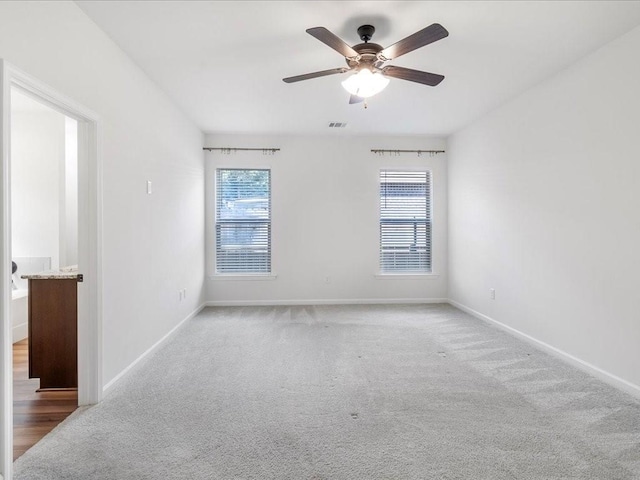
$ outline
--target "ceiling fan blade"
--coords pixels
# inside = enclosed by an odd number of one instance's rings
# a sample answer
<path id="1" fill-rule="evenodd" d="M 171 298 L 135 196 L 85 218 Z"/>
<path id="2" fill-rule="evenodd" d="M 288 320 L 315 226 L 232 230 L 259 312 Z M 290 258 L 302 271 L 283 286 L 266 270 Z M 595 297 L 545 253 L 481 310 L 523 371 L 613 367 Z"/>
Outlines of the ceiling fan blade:
<path id="1" fill-rule="evenodd" d="M 349 104 L 355 104 L 363 102 L 365 99 L 362 97 L 357 96 L 355 95 L 351 95 L 349 100 Z"/>
<path id="2" fill-rule="evenodd" d="M 429 44 L 449 36 L 449 33 L 441 24 L 435 23 L 411 35 L 384 49 L 378 55 L 379 59 L 389 60 L 393 59 Z"/>
<path id="3" fill-rule="evenodd" d="M 431 86 L 437 86 L 445 77 L 441 75 L 395 66 L 387 66 L 382 69 L 382 73 L 386 76 L 423 84 Z"/>
<path id="4" fill-rule="evenodd" d="M 338 52 L 345 57 L 357 57 L 358 53 L 341 39 L 324 27 L 314 27 L 306 30 L 306 32 Z"/>
<path id="5" fill-rule="evenodd" d="M 292 83 L 305 80 L 336 74 L 343 73 L 349 70 L 349 69 L 345 67 L 340 67 L 342 68 L 337 68 L 315 72 L 296 76 L 284 78 L 283 81 L 286 83 Z"/>

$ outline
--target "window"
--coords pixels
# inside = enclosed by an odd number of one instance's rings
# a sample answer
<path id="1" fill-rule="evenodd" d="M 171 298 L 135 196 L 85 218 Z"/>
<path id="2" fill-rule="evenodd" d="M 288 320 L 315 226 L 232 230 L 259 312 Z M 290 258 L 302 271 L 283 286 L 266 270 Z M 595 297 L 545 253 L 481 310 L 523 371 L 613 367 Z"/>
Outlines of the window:
<path id="1" fill-rule="evenodd" d="M 270 170 L 228 169 L 216 169 L 216 274 L 265 274 L 271 272 L 271 219 L 270 196 Z"/>
<path id="2" fill-rule="evenodd" d="M 431 273 L 431 175 L 429 171 L 415 172 L 381 170 L 380 175 L 380 268 L 382 273 Z"/>

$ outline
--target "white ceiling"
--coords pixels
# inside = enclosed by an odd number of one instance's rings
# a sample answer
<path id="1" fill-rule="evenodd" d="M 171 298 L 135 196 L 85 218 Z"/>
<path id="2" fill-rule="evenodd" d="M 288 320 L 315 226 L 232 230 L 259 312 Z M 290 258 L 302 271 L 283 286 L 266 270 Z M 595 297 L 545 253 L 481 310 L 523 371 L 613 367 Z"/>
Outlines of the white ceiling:
<path id="1" fill-rule="evenodd" d="M 308 1 L 103 1 L 78 1 L 79 6 L 207 133 L 325 133 L 329 121 L 348 121 L 346 132 L 354 134 L 416 134 L 447 135 L 469 124 L 475 119 L 640 24 L 640 1 L 495 1 L 404 1 L 398 2 Z M 385 47 L 436 21 L 451 33 L 447 38 L 394 60 L 390 64 L 442 74 L 447 78 L 436 88 L 394 79 L 385 91 L 370 99 L 368 110 L 362 104 L 348 105 L 348 95 L 340 85 L 345 75 L 336 75 L 286 85 L 281 78 L 346 65 L 342 56 L 306 33 L 305 29 L 322 25 L 352 45 L 360 42 L 355 31 L 360 24 L 372 23 L 377 29 L 372 41 Z"/>

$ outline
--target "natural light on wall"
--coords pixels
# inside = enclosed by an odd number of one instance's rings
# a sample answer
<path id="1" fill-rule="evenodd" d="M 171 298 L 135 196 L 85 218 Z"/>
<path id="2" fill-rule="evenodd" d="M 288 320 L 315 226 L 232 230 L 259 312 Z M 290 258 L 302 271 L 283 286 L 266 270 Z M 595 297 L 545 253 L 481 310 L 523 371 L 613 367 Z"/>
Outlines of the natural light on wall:
<path id="1" fill-rule="evenodd" d="M 363 98 L 368 98 L 382 91 L 388 84 L 389 80 L 380 73 L 373 73 L 367 68 L 362 68 L 359 72 L 351 76 L 342 82 L 342 86 L 351 94 Z"/>

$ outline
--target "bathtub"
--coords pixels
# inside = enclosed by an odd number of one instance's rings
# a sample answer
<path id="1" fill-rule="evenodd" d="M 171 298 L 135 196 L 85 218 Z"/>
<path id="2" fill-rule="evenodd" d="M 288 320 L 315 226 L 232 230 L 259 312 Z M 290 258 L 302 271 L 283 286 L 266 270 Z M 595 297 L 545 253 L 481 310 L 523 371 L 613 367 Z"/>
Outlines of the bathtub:
<path id="1" fill-rule="evenodd" d="M 28 337 L 28 290 L 24 289 L 19 290 L 12 290 L 12 297 L 11 312 L 12 320 L 12 341 L 15 343 Z"/>
<path id="2" fill-rule="evenodd" d="M 12 276 L 12 284 L 18 288 L 12 291 L 12 302 L 11 306 L 12 326 L 12 337 L 13 343 L 27 338 L 28 334 L 28 280 L 20 278 L 23 275 L 36 273 L 49 270 L 51 269 L 51 257 L 11 257 L 17 266 L 17 271 Z"/>

